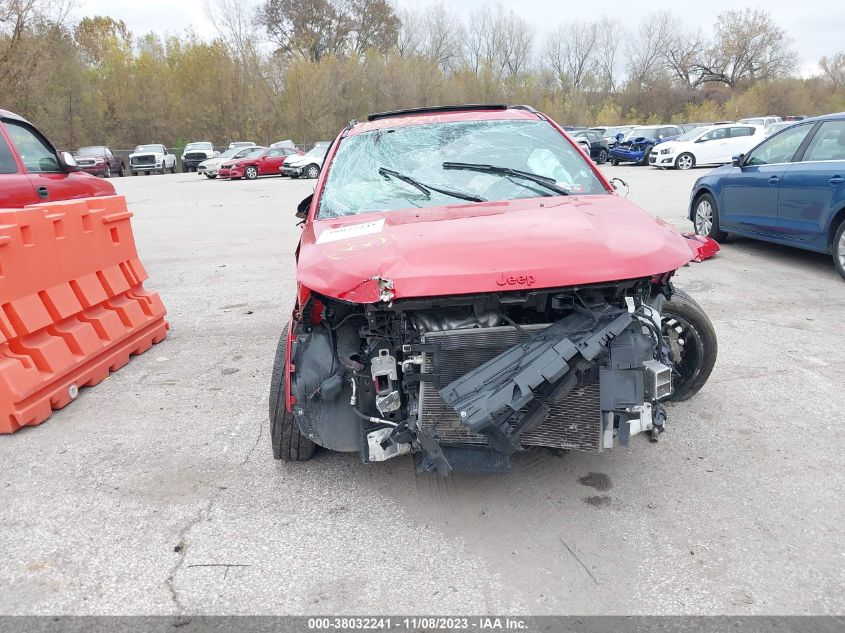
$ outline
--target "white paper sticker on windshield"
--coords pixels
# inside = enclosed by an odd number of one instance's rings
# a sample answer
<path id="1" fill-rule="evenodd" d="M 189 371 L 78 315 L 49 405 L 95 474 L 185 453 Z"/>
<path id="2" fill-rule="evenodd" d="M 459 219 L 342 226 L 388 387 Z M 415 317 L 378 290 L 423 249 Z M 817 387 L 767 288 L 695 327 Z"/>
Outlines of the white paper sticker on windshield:
<path id="1" fill-rule="evenodd" d="M 384 221 L 384 217 L 380 219 L 364 223 L 345 226 L 326 230 L 321 233 L 315 243 L 328 243 L 358 237 L 380 233 L 383 229 Z"/>

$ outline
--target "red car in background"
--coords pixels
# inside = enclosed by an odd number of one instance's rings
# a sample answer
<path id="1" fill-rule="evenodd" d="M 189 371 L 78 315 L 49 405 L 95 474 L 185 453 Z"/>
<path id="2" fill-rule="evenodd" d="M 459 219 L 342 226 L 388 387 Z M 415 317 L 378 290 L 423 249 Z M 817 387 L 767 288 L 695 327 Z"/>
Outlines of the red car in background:
<path id="1" fill-rule="evenodd" d="M 280 176 L 280 168 L 288 157 L 303 154 L 299 149 L 284 147 L 270 148 L 258 147 L 246 156 L 237 160 L 228 162 L 221 166 L 219 175 L 233 179 L 245 178 L 252 181 L 260 176 Z"/>
<path id="2" fill-rule="evenodd" d="M 5 110 L 0 110 L 0 209 L 20 207 L 36 203 L 115 194 L 115 189 L 110 183 L 80 170 L 73 156 L 67 152 L 58 152 L 48 140 L 30 123 L 21 117 Z"/>

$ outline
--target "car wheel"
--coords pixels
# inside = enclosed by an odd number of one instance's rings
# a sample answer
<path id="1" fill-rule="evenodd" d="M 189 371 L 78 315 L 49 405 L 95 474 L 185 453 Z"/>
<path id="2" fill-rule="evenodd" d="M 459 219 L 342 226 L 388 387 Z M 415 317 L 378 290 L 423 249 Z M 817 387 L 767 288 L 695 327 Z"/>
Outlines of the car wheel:
<path id="1" fill-rule="evenodd" d="M 649 163 L 649 156 L 652 149 L 652 146 L 646 146 L 644 150 L 644 154 L 642 158 L 639 162 L 640 165 L 648 165 Z"/>
<path id="2" fill-rule="evenodd" d="M 720 229 L 718 212 L 716 204 L 714 199 L 710 193 L 705 193 L 696 200 L 693 217 L 694 229 L 696 234 L 712 238 L 718 241 L 723 241 L 727 234 Z"/>
<path id="3" fill-rule="evenodd" d="M 112 174 L 111 170 L 110 165 L 107 165 L 106 169 L 104 173 L 104 178 L 111 178 Z"/>
<path id="4" fill-rule="evenodd" d="M 258 171 L 256 167 L 252 166 L 247 166 L 244 171 L 244 175 L 245 179 L 250 180 L 255 180 L 258 176 Z"/>
<path id="5" fill-rule="evenodd" d="M 315 179 L 320 175 L 320 169 L 317 165 L 313 164 L 307 167 L 305 171 L 306 178 Z"/>
<path id="6" fill-rule="evenodd" d="M 610 163 L 611 163 L 612 166 L 617 166 L 619 165 L 619 161 L 616 159 L 611 159 Z"/>
<path id="7" fill-rule="evenodd" d="M 698 304 L 688 294 L 675 288 L 671 300 L 664 303 L 662 314 L 662 333 L 669 350 L 669 355 L 673 364 L 673 391 L 669 399 L 673 401 L 683 401 L 695 395 L 706 383 L 714 367 L 718 352 L 717 338 L 712 323 Z"/>
<path id="8" fill-rule="evenodd" d="M 695 166 L 695 159 L 693 155 L 689 153 L 683 153 L 678 156 L 675 162 L 675 167 L 680 170 L 688 170 Z"/>
<path id="9" fill-rule="evenodd" d="M 174 163 L 170 168 L 170 172 L 171 174 L 175 174 L 176 172 L 176 164 L 174 161 Z"/>
<path id="10" fill-rule="evenodd" d="M 844 279 L 845 277 L 845 220 L 840 224 L 834 236 L 832 247 L 832 251 L 835 268 Z"/>
<path id="11" fill-rule="evenodd" d="M 118 176 L 120 177 L 124 177 L 125 175 L 125 167 L 122 163 L 118 172 Z"/>
<path id="12" fill-rule="evenodd" d="M 607 150 L 603 149 L 601 149 L 598 155 L 597 164 L 601 165 L 606 163 L 608 158 L 608 154 Z"/>
<path id="13" fill-rule="evenodd" d="M 206 173 L 207 174 L 203 174 L 209 179 L 214 179 L 218 176 L 216 174 L 212 174 Z"/>
<path id="14" fill-rule="evenodd" d="M 286 355 L 286 346 L 289 327 L 285 327 L 283 331 L 277 347 L 271 377 L 269 400 L 269 418 L 271 423 L 270 436 L 274 458 L 287 461 L 305 461 L 312 457 L 316 449 L 317 445 L 303 435 L 292 413 L 286 411 L 286 396 L 284 375 L 288 362 Z"/>
<path id="15" fill-rule="evenodd" d="M 150 171 L 146 171 L 144 172 L 146 176 L 148 176 L 152 173 Z"/>

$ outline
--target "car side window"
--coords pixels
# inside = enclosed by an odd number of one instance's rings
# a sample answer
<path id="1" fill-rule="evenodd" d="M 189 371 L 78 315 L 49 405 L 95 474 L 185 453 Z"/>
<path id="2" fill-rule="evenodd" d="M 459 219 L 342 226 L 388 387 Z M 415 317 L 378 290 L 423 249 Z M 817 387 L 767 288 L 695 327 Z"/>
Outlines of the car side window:
<path id="1" fill-rule="evenodd" d="M 805 151 L 802 161 L 834 161 L 845 160 L 845 120 L 823 122 Z"/>
<path id="2" fill-rule="evenodd" d="M 723 139 L 727 138 L 728 134 L 728 128 L 718 128 L 710 131 L 700 138 L 701 141 L 710 141 Z"/>
<path id="3" fill-rule="evenodd" d="M 41 137 L 27 126 L 15 121 L 6 121 L 6 129 L 22 160 L 27 171 L 34 173 L 51 172 L 61 172 L 56 152 Z"/>
<path id="4" fill-rule="evenodd" d="M 781 132 L 774 135 L 749 154 L 744 164 L 751 165 L 780 164 L 792 162 L 795 153 L 812 128 L 814 124 L 805 124 L 787 128 Z"/>
<path id="5" fill-rule="evenodd" d="M 4 138 L 0 135 L 0 174 L 12 174 L 18 172 L 18 167 L 10 148 Z"/>
<path id="6" fill-rule="evenodd" d="M 267 152 L 267 157 L 272 157 L 283 156 L 284 154 L 284 150 L 278 149 L 271 149 L 271 150 Z"/>
<path id="7" fill-rule="evenodd" d="M 747 136 L 753 136 L 754 132 L 754 128 L 748 127 L 731 127 L 730 130 L 730 136 L 733 138 Z"/>

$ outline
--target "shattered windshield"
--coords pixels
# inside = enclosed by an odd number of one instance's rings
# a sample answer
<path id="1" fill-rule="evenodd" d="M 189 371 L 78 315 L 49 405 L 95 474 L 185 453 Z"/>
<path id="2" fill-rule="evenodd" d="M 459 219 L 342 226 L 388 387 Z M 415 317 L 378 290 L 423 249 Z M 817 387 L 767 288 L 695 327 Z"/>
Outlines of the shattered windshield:
<path id="1" fill-rule="evenodd" d="M 506 174 L 468 169 L 446 169 L 443 163 L 465 163 L 510 168 L 552 179 L 558 186 L 572 194 L 609 194 L 584 158 L 548 122 L 495 120 L 442 123 L 379 129 L 344 138 L 332 162 L 320 200 L 318 218 L 323 219 L 371 212 L 466 203 L 435 188 L 460 193 L 468 197 L 493 201 L 556 195 L 547 188 L 531 181 Z M 391 177 L 384 172 L 397 172 L 406 178 Z M 422 188 L 409 184 L 408 179 L 425 184 Z"/>

